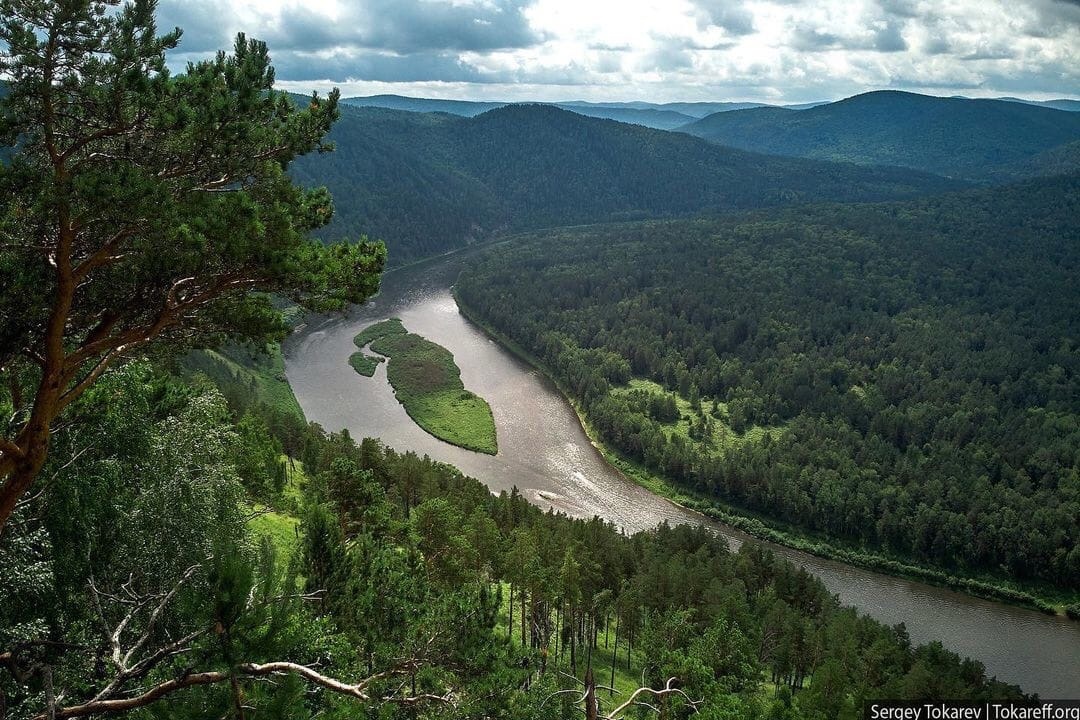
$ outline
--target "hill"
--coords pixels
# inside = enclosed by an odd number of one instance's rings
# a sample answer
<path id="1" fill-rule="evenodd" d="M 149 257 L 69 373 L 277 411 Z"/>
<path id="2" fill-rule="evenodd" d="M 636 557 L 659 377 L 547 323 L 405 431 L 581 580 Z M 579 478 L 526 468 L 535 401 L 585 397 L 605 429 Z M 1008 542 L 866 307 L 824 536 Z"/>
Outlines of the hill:
<path id="1" fill-rule="evenodd" d="M 490 247 L 457 281 L 461 307 L 538 358 L 577 401 L 603 443 L 638 468 L 665 478 L 707 508 L 713 503 L 768 517 L 783 531 L 797 530 L 862 553 L 936 566 L 939 580 L 952 573 L 1055 587 L 1065 602 L 1075 601 L 1080 579 L 1078 468 L 1080 464 L 1080 302 L 1074 284 L 1080 269 L 1080 175 L 896 203 L 771 209 L 707 220 L 631 223 L 549 231 Z"/>
<path id="2" fill-rule="evenodd" d="M 302 158 L 291 167 L 295 178 L 307 184 L 328 186 L 336 199 L 336 217 L 324 237 L 365 234 L 387 240 L 393 265 L 434 254 L 503 232 L 559 225 L 666 216 L 817 201 L 864 201 L 906 197 L 956 186 L 947 180 L 903 169 L 873 168 L 756 154 L 723 147 L 687 135 L 587 117 L 549 106 L 516 104 L 471 117 L 346 106 L 330 135 L 338 149 L 332 154 Z"/>
<path id="3" fill-rule="evenodd" d="M 1041 101 L 1030 100 L 1012 97 L 1003 97 L 998 99 L 1006 101 L 1051 108 L 1071 112 L 1080 112 L 1080 100 L 1068 99 L 1063 98 Z"/>
<path id="4" fill-rule="evenodd" d="M 492 109 L 505 106 L 506 102 L 487 102 L 422 98 L 383 94 L 379 95 L 344 98 L 340 101 L 344 104 L 359 107 L 371 107 L 416 112 L 442 112 L 467 117 L 471 117 Z"/>
<path id="5" fill-rule="evenodd" d="M 553 106 L 587 116 L 608 119 L 660 129 L 671 130 L 685 125 L 713 113 L 767 106 L 760 103 L 734 102 L 687 102 L 681 103 L 611 102 L 566 101 L 542 103 L 519 103 L 492 101 L 470 101 L 412 97 L 393 95 L 374 95 L 342 98 L 344 104 L 359 107 L 374 107 L 415 112 L 443 112 L 468 117 L 473 117 L 486 111 L 514 104 L 541 104 Z M 787 106 L 792 109 L 805 109 L 818 103 Z"/>
<path id="6" fill-rule="evenodd" d="M 692 115 L 642 103 L 640 107 L 627 104 L 599 104 L 579 102 L 564 103 L 550 103 L 555 107 L 559 107 L 585 116 L 609 119 L 660 129 L 670 130 L 686 125 L 702 115 Z M 416 98 L 392 95 L 345 98 L 342 103 L 358 107 L 375 107 L 416 112 L 441 112 L 467 117 L 473 117 L 487 111 L 515 104 L 506 102 L 485 102 Z"/>
<path id="7" fill-rule="evenodd" d="M 974 181 L 1008 180 L 1030 174 L 1029 160 L 1039 154 L 1080 138 L 1080 115 L 1019 102 L 935 97 L 892 91 L 865 93 L 845 100 L 797 112 L 774 107 L 714 114 L 681 129 L 685 132 L 724 145 L 780 155 L 872 164 L 896 165 Z"/>

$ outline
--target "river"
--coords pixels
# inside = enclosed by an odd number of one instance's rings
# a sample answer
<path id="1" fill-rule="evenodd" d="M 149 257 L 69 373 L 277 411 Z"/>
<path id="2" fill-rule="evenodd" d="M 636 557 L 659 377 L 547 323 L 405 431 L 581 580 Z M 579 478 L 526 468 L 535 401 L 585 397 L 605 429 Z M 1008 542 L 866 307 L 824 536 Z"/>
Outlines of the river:
<path id="1" fill-rule="evenodd" d="M 399 451 L 410 450 L 455 465 L 496 492 L 517 487 L 531 502 L 579 517 L 599 516 L 632 532 L 653 527 L 662 522 L 708 524 L 735 545 L 756 539 L 675 505 L 629 481 L 608 465 L 586 437 L 572 408 L 545 377 L 494 342 L 461 315 L 449 290 L 467 255 L 454 255 L 386 274 L 379 297 L 342 318 L 315 320 L 288 339 L 285 345 L 286 374 L 307 417 L 331 431 L 348 429 L 354 438 L 377 437 Z M 844 603 L 890 625 L 904 622 L 914 642 L 940 641 L 949 649 L 982 662 L 990 674 L 1047 698 L 1080 698 L 1080 623 L 858 568 L 771 544 L 776 553 L 812 571 Z M 437 440 L 416 426 L 396 400 L 386 378 L 386 363 L 381 363 L 373 378 L 360 377 L 348 364 L 354 334 L 373 322 L 390 317 L 399 317 L 407 328 L 448 348 L 454 355 L 466 387 L 489 401 L 497 426 L 499 454 L 491 456 L 468 451 Z"/>

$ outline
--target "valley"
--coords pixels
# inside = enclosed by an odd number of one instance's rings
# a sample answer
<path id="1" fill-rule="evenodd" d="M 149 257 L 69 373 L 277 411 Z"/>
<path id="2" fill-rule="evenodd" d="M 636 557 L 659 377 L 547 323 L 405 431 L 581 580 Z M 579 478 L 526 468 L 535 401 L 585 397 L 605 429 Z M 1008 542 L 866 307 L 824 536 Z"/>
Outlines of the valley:
<path id="1" fill-rule="evenodd" d="M 354 437 L 379 436 L 393 447 L 412 450 L 452 464 L 484 482 L 493 493 L 517 488 L 528 501 L 585 519 L 597 515 L 630 532 L 650 528 L 661 522 L 707 524 L 734 545 L 760 541 L 648 492 L 611 467 L 592 445 L 563 394 L 532 367 L 502 347 L 461 315 L 449 288 L 463 267 L 476 261 L 474 250 L 387 273 L 380 295 L 344 320 L 327 319 L 315 322 L 285 343 L 287 376 L 309 418 L 329 429 L 347 429 Z M 1048 697 L 1080 692 L 1072 668 L 1080 663 L 1080 625 L 1065 619 L 863 569 L 766 543 L 776 554 L 809 569 L 845 602 L 887 624 L 904 623 L 915 641 L 941 640 L 949 649 L 982 661 L 991 673 Z M 407 326 L 448 348 L 460 362 L 463 381 L 490 402 L 501 444 L 498 457 L 484 456 L 439 441 L 418 428 L 402 409 L 380 369 L 371 384 L 358 384 L 344 360 L 353 350 L 352 336 L 375 320 L 388 316 L 399 317 Z"/>
<path id="2" fill-rule="evenodd" d="M 1080 7 L 1072 3 L 863 3 L 858 14 L 820 2 L 630 4 L 426 0 L 422 2 L 274 3 L 0 0 L 0 596 L 0 720 L 100 718 L 402 720 L 856 720 L 884 702 L 968 703 L 1045 716 L 1080 690 L 1080 110 L 1075 94 Z"/>

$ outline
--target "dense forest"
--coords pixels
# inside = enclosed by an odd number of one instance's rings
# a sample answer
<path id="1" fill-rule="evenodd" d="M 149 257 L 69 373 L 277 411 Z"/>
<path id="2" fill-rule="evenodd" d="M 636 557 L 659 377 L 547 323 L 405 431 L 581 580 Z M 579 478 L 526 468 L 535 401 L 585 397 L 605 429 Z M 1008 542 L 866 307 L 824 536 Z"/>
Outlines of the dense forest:
<path id="1" fill-rule="evenodd" d="M 896 165 L 974 181 L 998 181 L 1052 174 L 1059 168 L 1038 156 L 1080 139 L 1080 113 L 1004 100 L 978 100 L 936 97 L 893 91 L 877 91 L 802 111 L 779 108 L 763 108 L 713 114 L 679 130 L 725 145 L 758 152 L 877 165 Z M 1068 171 L 1078 170 L 1074 152 Z M 1059 161 L 1069 155 L 1054 152 Z"/>
<path id="2" fill-rule="evenodd" d="M 750 542 L 735 551 L 707 529 L 663 526 L 630 537 L 604 522 L 542 512 L 515 491 L 497 495 L 452 467 L 308 423 L 284 376 L 279 342 L 304 313 L 337 313 L 376 294 L 387 255 L 379 241 L 321 242 L 311 235 L 331 221 L 331 199 L 325 189 L 293 184 L 315 172 L 303 156 L 330 148 L 325 138 L 340 116 L 338 163 L 318 171 L 338 188 L 344 226 L 362 232 L 403 223 L 401 262 L 501 228 L 794 203 L 907 197 L 954 184 L 925 174 L 759 156 L 549 108 L 507 107 L 470 120 L 340 108 L 336 91 L 303 102 L 277 92 L 267 44 L 238 34 L 233 49 L 169 72 L 182 31 L 158 32 L 154 2 L 0 0 L 0 73 L 12 80 L 0 102 L 0 145 L 15 149 L 0 161 L 0 683 L 0 720 L 50 720 L 130 714 L 142 718 L 624 718 L 656 712 L 666 719 L 854 720 L 868 698 L 1016 700 L 1022 693 L 936 643 L 914 647 L 904 626 L 887 627 L 840 605 L 817 579 Z M 629 225 L 538 240 L 496 252 L 463 286 L 475 305 L 545 356 L 580 396 L 604 434 L 684 483 L 730 495 L 785 482 L 806 522 L 838 523 L 836 534 L 857 537 L 881 479 L 904 473 L 890 518 L 903 529 L 909 505 L 919 502 L 917 537 L 935 552 L 970 497 L 969 516 L 1027 514 L 1031 533 L 1009 537 L 1037 578 L 1055 569 L 1070 583 L 1078 561 L 1061 515 L 1076 517 L 1074 298 L 1059 291 L 1075 270 L 1076 179 L 992 195 L 959 196 L 911 205 L 836 207 L 678 224 Z M 849 469 L 858 466 L 862 502 L 839 516 Z M 512 259 L 516 291 L 482 278 Z M 993 555 L 1013 523 L 978 547 Z M 845 269 L 823 282 L 820 262 Z"/>
<path id="3" fill-rule="evenodd" d="M 494 247 L 456 286 L 461 305 L 536 356 L 576 399 L 605 444 L 683 487 L 812 533 L 963 573 L 986 573 L 1052 585 L 1075 597 L 1080 583 L 1080 360 L 1076 345 L 1080 311 L 1074 285 L 1080 270 L 1080 176 L 899 204 L 827 206 L 690 221 L 625 224 L 533 235 Z"/>
<path id="4" fill-rule="evenodd" d="M 607 221 L 685 215 L 704 210 L 724 210 L 820 201 L 867 201 L 903 198 L 958 187 L 953 182 L 914 171 L 765 156 L 722 147 L 690 136 L 583 116 L 551 106 L 515 104 L 469 118 L 437 113 L 418 113 L 376 108 L 340 107 L 341 116 L 328 137 L 336 145 L 334 153 L 301 158 L 289 168 L 293 177 L 306 185 L 325 185 L 338 200 L 333 221 L 319 233 L 324 239 L 365 234 L 386 241 L 392 266 L 435 254 L 511 230 Z"/>
<path id="5" fill-rule="evenodd" d="M 10 718 L 79 716 L 92 707 L 162 689 L 151 712 L 160 717 L 311 717 L 578 717 L 576 688 L 591 667 L 598 686 L 615 681 L 619 694 L 598 690 L 601 712 L 612 711 L 642 682 L 658 691 L 674 676 L 682 693 L 656 699 L 681 718 L 695 701 L 703 718 L 855 718 L 866 697 L 1016 698 L 1017 690 L 985 679 L 981 666 L 932 645 L 913 648 L 902 625 L 891 629 L 838 605 L 817 580 L 749 543 L 733 554 L 720 539 L 701 529 L 665 527 L 629 538 L 599 520 L 581 521 L 543 512 L 515 493 L 498 496 L 449 466 L 307 425 L 293 413 L 252 401 L 247 393 L 227 393 L 248 404 L 229 404 L 207 379 L 179 380 L 157 365 L 139 361 L 111 373 L 72 410 L 79 432 L 59 434 L 46 473 L 50 484 L 22 508 L 0 540 L 0 705 Z M 300 666 L 363 688 L 359 695 L 339 694 L 295 671 Z"/>

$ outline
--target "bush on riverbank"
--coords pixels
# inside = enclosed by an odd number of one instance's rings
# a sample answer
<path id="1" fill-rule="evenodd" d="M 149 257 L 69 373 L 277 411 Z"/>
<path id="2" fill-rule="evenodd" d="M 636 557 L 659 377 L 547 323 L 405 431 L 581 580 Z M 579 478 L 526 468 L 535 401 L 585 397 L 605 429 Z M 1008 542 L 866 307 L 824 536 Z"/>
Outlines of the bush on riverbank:
<path id="1" fill-rule="evenodd" d="M 372 377 L 377 367 L 384 359 L 378 356 L 374 356 L 368 355 L 360 351 L 349 356 L 349 362 L 356 372 L 367 377 Z"/>

